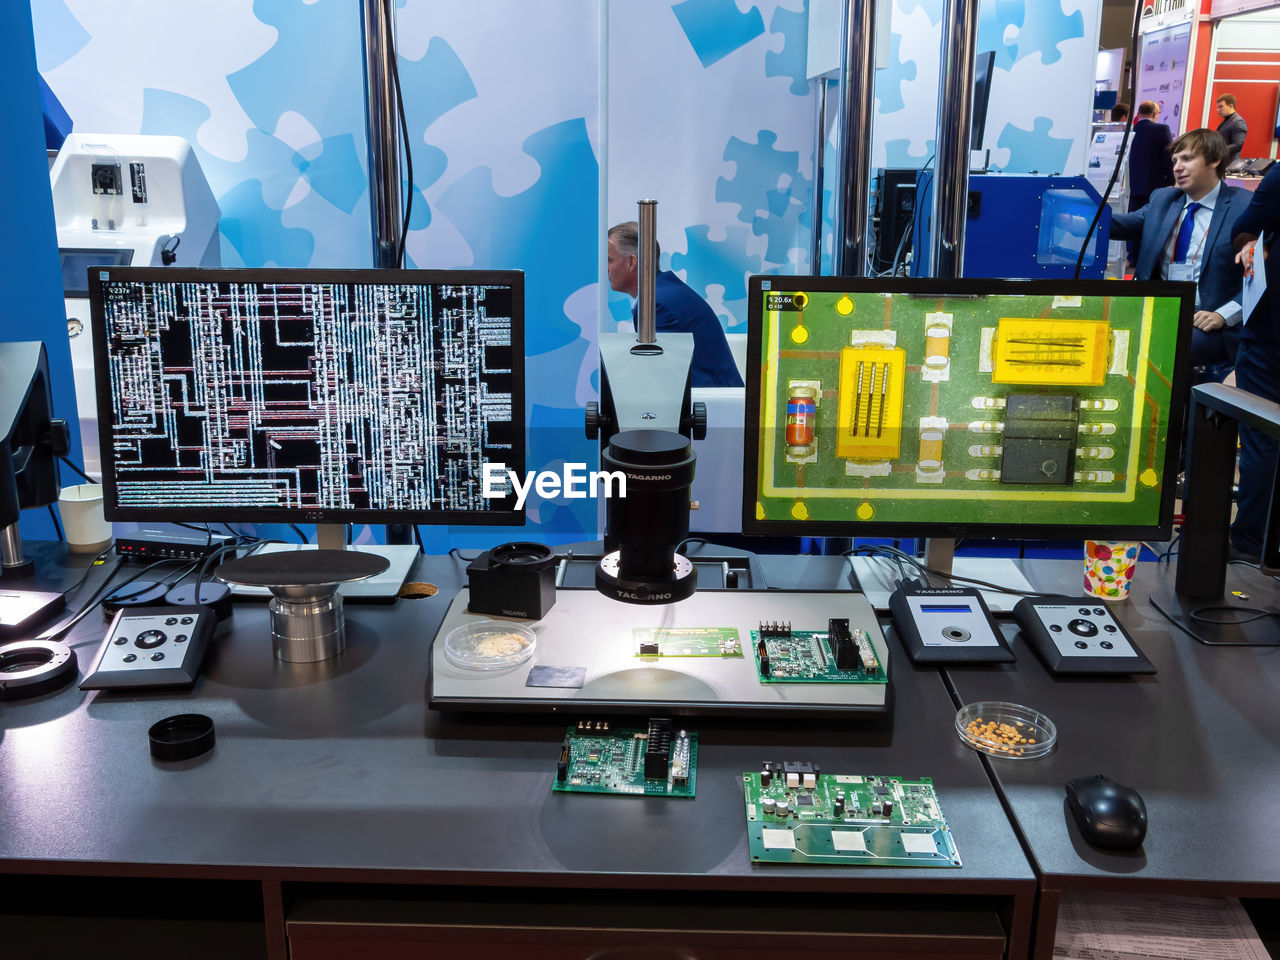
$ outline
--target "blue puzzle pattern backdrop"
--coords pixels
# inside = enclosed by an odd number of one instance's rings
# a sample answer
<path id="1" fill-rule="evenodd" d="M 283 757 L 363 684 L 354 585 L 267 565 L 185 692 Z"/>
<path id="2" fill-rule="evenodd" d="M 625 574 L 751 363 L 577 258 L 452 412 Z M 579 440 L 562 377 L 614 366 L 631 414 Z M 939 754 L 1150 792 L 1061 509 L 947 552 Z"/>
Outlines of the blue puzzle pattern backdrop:
<path id="1" fill-rule="evenodd" d="M 637 198 L 656 197 L 663 266 L 674 270 L 710 302 L 730 335 L 746 333 L 746 279 L 751 273 L 808 273 L 814 210 L 815 84 L 806 79 L 807 0 L 563 0 L 548 5 L 517 0 L 395 0 L 400 63 L 414 162 L 414 207 L 406 246 L 410 266 L 524 269 L 526 275 L 530 468 L 557 470 L 563 461 L 595 463 L 596 450 L 582 433 L 582 407 L 597 395 L 597 332 L 630 320 L 631 300 L 608 291 L 603 270 L 602 227 L 635 217 Z M 121 0 L 31 0 L 39 68 L 81 132 L 176 134 L 191 141 L 222 208 L 222 259 L 225 266 L 368 266 L 371 260 L 359 3 L 354 0 L 197 0 L 148 4 L 142 18 Z M 978 49 L 997 51 L 986 138 L 996 170 L 1079 173 L 1084 165 L 1101 0 L 981 0 Z M 891 0 L 889 64 L 878 71 L 872 166 L 922 167 L 933 153 L 942 0 Z M 596 536 L 594 501 L 533 502 L 524 536 L 564 542 Z M 510 531 L 437 531 L 430 546 L 492 544 Z M 822 207 L 830 238 L 832 151 Z"/>
<path id="2" fill-rule="evenodd" d="M 663 266 L 675 271 L 712 304 L 729 334 L 746 333 L 746 278 L 753 274 L 810 271 L 817 82 L 806 81 L 807 4 L 799 0 L 685 0 L 675 3 L 614 0 L 609 4 L 607 213 L 610 223 L 634 218 L 637 198 L 658 198 L 658 230 Z M 977 49 L 996 51 L 986 137 L 993 170 L 1081 174 L 1088 142 L 1101 0 L 981 0 Z M 889 12 L 889 63 L 877 71 L 872 167 L 921 168 L 933 158 L 943 0 L 893 0 Z M 830 187 L 838 171 L 838 146 L 832 134 L 838 110 L 834 84 L 829 95 L 827 169 L 824 179 L 824 272 L 830 272 L 833 200 Z M 631 300 L 615 294 L 607 298 L 609 319 L 629 324 Z"/>
<path id="3" fill-rule="evenodd" d="M 596 463 L 596 448 L 582 432 L 582 408 L 596 393 L 599 239 L 597 135 L 600 18 L 593 0 L 559 0 L 550 16 L 540 6 L 512 0 L 460 4 L 435 0 L 396 0 L 399 65 L 413 153 L 415 198 L 407 246 L 409 266 L 448 268 L 517 268 L 525 271 L 529 468 L 558 470 L 563 461 Z M 362 267 L 371 264 L 360 3 L 353 0 L 200 0 L 148 5 L 146 17 L 124 16 L 121 3 L 96 0 L 32 0 L 39 68 L 82 132 L 174 134 L 191 141 L 221 207 L 222 261 L 225 266 Z M 597 536 L 596 506 L 590 500 L 532 500 L 525 529 L 422 529 L 433 553 L 454 546 L 487 546 L 517 536 L 566 542 Z"/>
<path id="4" fill-rule="evenodd" d="M 1089 132 L 1102 0 L 980 0 L 977 51 L 995 53 L 985 144 L 991 151 L 991 169 L 1005 172 L 1076 175 L 1083 172 Z M 876 126 L 873 153 L 873 166 L 921 168 L 934 153 L 941 24 L 944 0 L 893 0 L 890 64 L 878 72 Z"/>

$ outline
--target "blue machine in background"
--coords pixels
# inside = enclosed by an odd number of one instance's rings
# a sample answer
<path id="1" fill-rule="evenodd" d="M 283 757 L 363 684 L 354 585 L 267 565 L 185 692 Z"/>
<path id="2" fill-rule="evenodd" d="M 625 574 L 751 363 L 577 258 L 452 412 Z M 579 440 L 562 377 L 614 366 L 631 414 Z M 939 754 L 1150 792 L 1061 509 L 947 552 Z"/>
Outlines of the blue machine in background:
<path id="1" fill-rule="evenodd" d="M 1102 199 L 1086 178 L 990 173 L 971 175 L 964 255 L 964 277 L 1047 279 L 1072 277 L 1084 238 Z M 935 179 L 930 171 L 922 171 L 918 179 L 914 253 L 911 275 L 929 276 L 932 192 Z M 1111 210 L 1105 209 L 1086 251 L 1079 277 L 1099 279 L 1105 277 Z"/>

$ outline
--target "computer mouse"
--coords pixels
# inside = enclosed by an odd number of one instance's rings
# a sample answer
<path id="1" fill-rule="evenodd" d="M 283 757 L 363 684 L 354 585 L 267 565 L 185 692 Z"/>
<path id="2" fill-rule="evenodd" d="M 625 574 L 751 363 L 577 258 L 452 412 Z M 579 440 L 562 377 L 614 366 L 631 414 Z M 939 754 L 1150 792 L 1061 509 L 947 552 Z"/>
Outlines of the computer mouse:
<path id="1" fill-rule="evenodd" d="M 1148 823 L 1145 803 L 1137 791 L 1100 774 L 1070 780 L 1065 784 L 1069 808 L 1085 840 L 1093 846 L 1112 849 L 1134 849 L 1141 846 L 1146 835 Z"/>

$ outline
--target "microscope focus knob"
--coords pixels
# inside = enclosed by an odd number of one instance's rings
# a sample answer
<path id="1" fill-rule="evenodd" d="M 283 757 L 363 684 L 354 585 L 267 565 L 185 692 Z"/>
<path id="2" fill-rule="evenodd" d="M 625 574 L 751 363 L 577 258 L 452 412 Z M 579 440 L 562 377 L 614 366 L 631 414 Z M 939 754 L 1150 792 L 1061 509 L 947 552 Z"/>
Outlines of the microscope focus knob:
<path id="1" fill-rule="evenodd" d="M 586 437 L 593 440 L 598 438 L 601 427 L 607 425 L 607 418 L 601 415 L 598 402 L 593 401 L 586 404 L 585 420 L 586 428 Z"/>
<path id="2" fill-rule="evenodd" d="M 689 423 L 693 440 L 705 440 L 707 428 L 707 414 L 705 402 L 697 401 L 692 404 L 692 411 Z"/>

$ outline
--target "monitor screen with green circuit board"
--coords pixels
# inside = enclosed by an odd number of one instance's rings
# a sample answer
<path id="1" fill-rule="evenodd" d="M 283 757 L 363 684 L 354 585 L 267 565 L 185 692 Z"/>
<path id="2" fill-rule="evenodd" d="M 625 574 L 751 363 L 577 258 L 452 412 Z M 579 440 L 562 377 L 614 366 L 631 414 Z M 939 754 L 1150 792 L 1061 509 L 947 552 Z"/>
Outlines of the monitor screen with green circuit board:
<path id="1" fill-rule="evenodd" d="M 1167 282 L 963 280 L 758 276 L 751 278 L 744 448 L 743 531 L 754 535 L 1168 539 L 1171 534 L 1179 445 L 1184 423 L 1195 286 Z"/>

